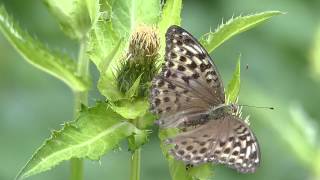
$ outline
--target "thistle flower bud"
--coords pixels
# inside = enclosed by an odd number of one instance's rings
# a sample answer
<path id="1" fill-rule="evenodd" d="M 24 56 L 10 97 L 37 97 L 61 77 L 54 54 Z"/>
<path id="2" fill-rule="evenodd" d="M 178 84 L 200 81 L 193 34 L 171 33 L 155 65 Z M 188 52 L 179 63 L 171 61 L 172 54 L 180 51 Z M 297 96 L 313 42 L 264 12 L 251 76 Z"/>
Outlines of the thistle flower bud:
<path id="1" fill-rule="evenodd" d="M 131 36 L 128 49 L 125 55 L 122 59 L 120 66 L 117 72 L 117 78 L 118 88 L 122 93 L 126 93 L 133 85 L 140 76 L 140 80 L 135 96 L 141 97 L 145 97 L 147 95 L 149 87 L 151 81 L 158 71 L 159 67 L 155 64 L 159 56 L 158 54 L 160 47 L 160 40 L 156 28 L 144 25 L 138 26 Z"/>
<path id="2" fill-rule="evenodd" d="M 160 40 L 157 33 L 156 29 L 154 27 L 142 26 L 138 26 L 136 30 L 132 35 L 129 45 L 129 50 L 128 54 L 129 54 L 135 59 L 139 58 L 140 57 L 149 57 L 153 59 L 154 57 L 158 55 L 158 53 L 160 46 Z"/>

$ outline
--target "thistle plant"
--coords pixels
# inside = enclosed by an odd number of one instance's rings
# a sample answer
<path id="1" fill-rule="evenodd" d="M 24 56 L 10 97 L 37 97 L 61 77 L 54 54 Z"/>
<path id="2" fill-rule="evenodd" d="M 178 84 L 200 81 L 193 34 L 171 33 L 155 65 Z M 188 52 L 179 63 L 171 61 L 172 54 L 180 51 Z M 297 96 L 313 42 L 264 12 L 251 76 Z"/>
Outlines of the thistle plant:
<path id="1" fill-rule="evenodd" d="M 138 1 L 116 0 L 118 1 L 80 0 L 67 1 L 45 0 L 46 6 L 56 19 L 62 30 L 68 37 L 77 41 L 79 45 L 79 52 L 77 60 L 73 60 L 69 55 L 54 51 L 48 48 L 17 25 L 16 21 L 9 15 L 4 6 L 0 6 L 0 31 L 15 48 L 29 63 L 61 80 L 67 84 L 74 93 L 75 102 L 74 107 L 74 119 L 65 122 L 60 130 L 52 131 L 51 136 L 44 140 L 43 144 L 36 150 L 30 159 L 17 175 L 17 179 L 23 179 L 51 169 L 64 161 L 71 161 L 71 179 L 76 180 L 83 179 L 82 164 L 82 159 L 98 160 L 104 155 L 120 146 L 120 142 L 127 140 L 129 148 L 133 157 L 127 160 L 131 162 L 131 180 L 140 180 L 140 173 L 141 149 L 148 140 L 150 129 L 157 117 L 149 112 L 149 102 L 148 98 L 151 79 L 158 73 L 163 61 L 165 42 L 164 35 L 168 27 L 174 24 L 180 25 L 182 0 L 167 0 L 163 7 L 159 0 Z M 277 11 L 268 11 L 260 13 L 232 18 L 218 27 L 214 32 L 210 32 L 200 37 L 200 41 L 209 53 L 213 51 L 229 39 L 264 22 L 272 17 L 282 13 Z M 207 164 L 187 171 L 183 163 L 175 160 L 167 153 L 167 149 L 161 144 L 163 152 L 167 159 L 171 176 L 173 180 L 200 179 L 206 180 L 212 176 L 212 165 Z M 238 62 L 236 70 L 226 92 L 231 102 L 236 100 L 240 85 L 240 62 Z M 104 98 L 92 105 L 88 105 L 88 92 L 91 88 L 97 88 Z M 90 76 L 89 67 L 91 63 L 96 66 L 100 74 L 98 85 L 94 87 Z M 170 131 L 160 131 L 160 139 L 164 139 L 170 135 Z"/>

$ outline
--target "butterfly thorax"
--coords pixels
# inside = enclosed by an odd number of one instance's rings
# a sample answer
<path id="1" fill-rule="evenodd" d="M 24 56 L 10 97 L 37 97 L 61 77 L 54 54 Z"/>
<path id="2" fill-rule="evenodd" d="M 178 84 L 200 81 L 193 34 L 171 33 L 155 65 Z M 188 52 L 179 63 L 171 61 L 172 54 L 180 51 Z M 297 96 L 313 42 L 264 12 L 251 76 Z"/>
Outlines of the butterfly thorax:
<path id="1" fill-rule="evenodd" d="M 213 119 L 219 119 L 224 116 L 226 115 L 224 114 L 234 114 L 237 110 L 237 106 L 234 104 L 221 104 L 221 105 L 210 108 L 209 113 L 208 113 L 210 118 Z"/>

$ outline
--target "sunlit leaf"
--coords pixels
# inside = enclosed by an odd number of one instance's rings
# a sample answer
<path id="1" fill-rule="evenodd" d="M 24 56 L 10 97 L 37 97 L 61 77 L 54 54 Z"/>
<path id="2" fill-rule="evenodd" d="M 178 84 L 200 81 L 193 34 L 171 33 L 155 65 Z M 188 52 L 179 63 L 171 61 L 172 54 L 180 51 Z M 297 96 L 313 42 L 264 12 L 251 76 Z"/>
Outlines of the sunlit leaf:
<path id="1" fill-rule="evenodd" d="M 52 75 L 65 82 L 69 87 L 75 91 L 83 91 L 88 89 L 89 85 L 88 80 L 83 79 L 77 76 L 76 69 L 76 65 L 74 61 L 67 56 L 60 54 L 57 52 L 53 52 L 37 40 L 33 38 L 26 32 L 21 29 L 8 14 L 2 5 L 0 8 L 0 30 L 12 45 L 29 63 L 42 70 Z"/>
<path id="2" fill-rule="evenodd" d="M 238 96 L 240 91 L 240 69 L 241 65 L 240 61 L 241 59 L 241 55 L 239 55 L 238 60 L 235 71 L 234 72 L 232 78 L 229 82 L 228 87 L 227 85 L 226 95 L 227 103 L 236 103 L 237 101 Z"/>
<path id="3" fill-rule="evenodd" d="M 214 32 L 210 32 L 201 37 L 200 40 L 201 43 L 209 53 L 211 52 L 226 41 L 232 37 L 240 33 L 248 30 L 264 22 L 274 16 L 278 15 L 283 14 L 282 12 L 278 11 L 267 11 L 260 13 L 251 15 L 243 16 L 239 16 L 235 18 L 232 18 L 225 23 L 222 23 Z"/>
<path id="4" fill-rule="evenodd" d="M 146 134 L 130 123 L 124 120 L 124 118 L 114 112 L 104 103 L 100 103 L 95 107 L 87 109 L 83 109 L 78 119 L 70 123 L 66 123 L 61 130 L 53 132 L 50 138 L 46 140 L 42 146 L 36 151 L 30 160 L 21 171 L 18 176 L 18 179 L 20 179 L 28 177 L 50 169 L 63 161 L 73 158 L 87 158 L 93 160 L 99 160 L 102 155 L 115 148 L 117 148 L 121 140 L 133 135 Z"/>

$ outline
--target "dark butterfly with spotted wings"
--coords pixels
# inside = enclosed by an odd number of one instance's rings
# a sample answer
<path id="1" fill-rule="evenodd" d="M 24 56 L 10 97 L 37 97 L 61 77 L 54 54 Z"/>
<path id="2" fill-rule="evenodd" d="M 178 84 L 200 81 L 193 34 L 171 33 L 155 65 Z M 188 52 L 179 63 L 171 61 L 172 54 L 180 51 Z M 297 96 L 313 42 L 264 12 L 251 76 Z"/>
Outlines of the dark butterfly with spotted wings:
<path id="1" fill-rule="evenodd" d="M 258 143 L 253 133 L 248 126 L 235 112 L 237 108 L 235 105 L 227 105 L 225 101 L 224 87 L 218 71 L 214 63 L 206 51 L 192 35 L 180 27 L 174 25 L 167 30 L 166 37 L 166 44 L 165 63 L 161 73 L 155 77 L 152 83 L 151 98 L 151 110 L 161 117 L 157 122 L 161 128 L 179 128 L 183 131 L 176 136 L 167 140 L 167 143 L 174 145 L 170 152 L 176 159 L 184 161 L 187 165 L 197 165 L 209 162 L 224 164 L 242 173 L 247 173 L 254 172 L 259 165 L 260 161 L 260 155 Z"/>

